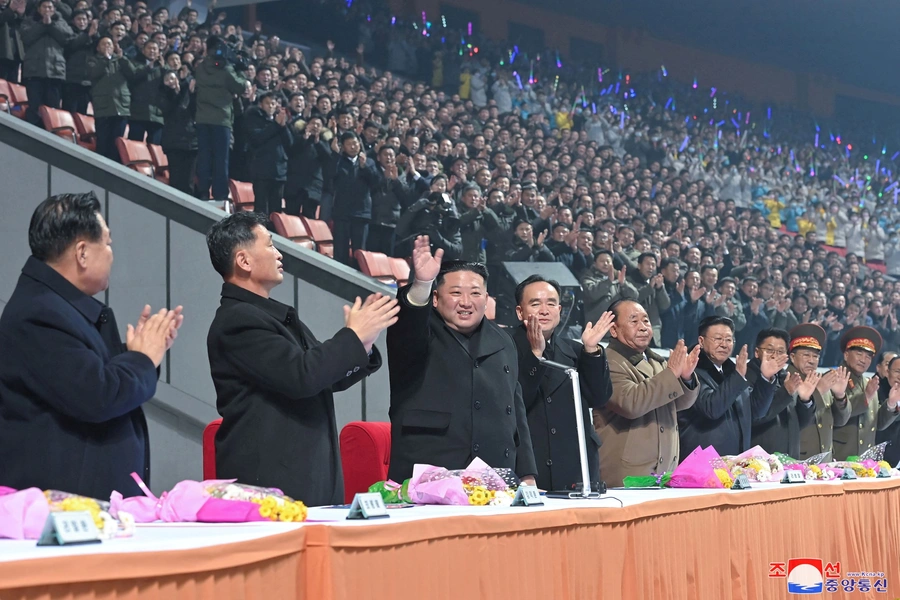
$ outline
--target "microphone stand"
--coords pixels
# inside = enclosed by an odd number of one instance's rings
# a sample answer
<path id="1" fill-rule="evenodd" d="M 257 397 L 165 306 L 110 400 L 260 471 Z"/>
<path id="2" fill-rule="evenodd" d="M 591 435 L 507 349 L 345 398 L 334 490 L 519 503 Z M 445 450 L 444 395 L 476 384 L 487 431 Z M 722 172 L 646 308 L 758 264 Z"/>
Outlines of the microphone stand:
<path id="1" fill-rule="evenodd" d="M 583 417 L 583 409 L 579 374 L 576 368 L 542 358 L 539 359 L 542 364 L 552 368 L 564 371 L 569 377 L 572 383 L 577 432 L 582 483 L 581 491 L 575 491 L 568 494 L 568 499 L 589 499 L 598 498 L 602 495 L 592 489 L 588 468 L 587 455 Z"/>

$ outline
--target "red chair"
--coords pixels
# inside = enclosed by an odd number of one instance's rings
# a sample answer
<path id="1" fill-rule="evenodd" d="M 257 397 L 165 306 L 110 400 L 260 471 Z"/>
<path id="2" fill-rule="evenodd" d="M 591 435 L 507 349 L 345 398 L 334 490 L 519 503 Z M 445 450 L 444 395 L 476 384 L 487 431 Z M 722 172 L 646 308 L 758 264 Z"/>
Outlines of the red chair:
<path id="1" fill-rule="evenodd" d="M 12 104 L 11 99 L 11 93 L 9 88 L 9 84 L 6 80 L 0 79 L 0 111 L 10 113 Z"/>
<path id="2" fill-rule="evenodd" d="M 222 423 L 222 419 L 220 418 L 209 423 L 204 429 L 202 437 L 203 480 L 216 479 L 216 459 L 215 440 L 216 434 Z"/>
<path id="3" fill-rule="evenodd" d="M 78 137 L 78 144 L 87 149 L 92 151 L 96 151 L 96 134 L 95 121 L 93 116 L 84 115 L 77 113 L 72 114 L 77 129 Z"/>
<path id="4" fill-rule="evenodd" d="M 155 178 L 159 181 L 165 184 L 169 184 L 169 178 L 168 173 L 169 169 L 169 165 L 167 157 L 160 145 L 151 144 L 147 144 L 148 149 L 154 166 Z"/>
<path id="5" fill-rule="evenodd" d="M 116 138 L 116 146 L 119 153 L 122 164 L 153 179 L 155 175 L 152 158 L 146 144 L 137 141 L 129 140 L 123 137 Z"/>
<path id="6" fill-rule="evenodd" d="M 253 187 L 251 183 L 243 182 L 231 179 L 228 183 L 235 212 L 240 211 L 250 212 L 254 211 L 255 203 L 255 196 L 253 192 Z"/>
<path id="7" fill-rule="evenodd" d="M 388 285 L 397 286 L 397 281 L 393 275 L 390 262 L 388 258 L 385 254 L 376 252 L 371 252 L 363 250 L 355 250 L 354 256 L 362 273 Z"/>
<path id="8" fill-rule="evenodd" d="M 272 222 L 276 232 L 283 237 L 289 239 L 295 243 L 315 252 L 316 246 L 313 240 L 300 217 L 283 213 L 271 213 L 269 217 Z"/>
<path id="9" fill-rule="evenodd" d="M 8 82 L 8 86 L 10 93 L 10 99 L 12 102 L 11 113 L 16 116 L 22 119 L 25 119 L 28 100 L 26 88 L 22 85 L 11 82 Z"/>
<path id="10" fill-rule="evenodd" d="M 342 430 L 339 437 L 345 489 L 344 501 L 349 504 L 356 493 L 365 493 L 373 483 L 387 479 L 391 448 L 391 424 L 387 422 L 349 422 Z"/>
<path id="11" fill-rule="evenodd" d="M 71 113 L 59 109 L 55 109 L 47 106 L 41 106 L 39 112 L 45 129 L 50 132 L 71 142 L 77 143 L 78 139 L 76 125 Z"/>
<path id="12" fill-rule="evenodd" d="M 300 217 L 315 243 L 319 253 L 332 258 L 334 257 L 334 246 L 332 233 L 325 221 L 310 219 L 306 217 Z"/>
<path id="13" fill-rule="evenodd" d="M 400 258 L 390 257 L 389 260 L 392 273 L 397 282 L 400 287 L 407 285 L 411 274 L 410 264 L 404 259 Z"/>

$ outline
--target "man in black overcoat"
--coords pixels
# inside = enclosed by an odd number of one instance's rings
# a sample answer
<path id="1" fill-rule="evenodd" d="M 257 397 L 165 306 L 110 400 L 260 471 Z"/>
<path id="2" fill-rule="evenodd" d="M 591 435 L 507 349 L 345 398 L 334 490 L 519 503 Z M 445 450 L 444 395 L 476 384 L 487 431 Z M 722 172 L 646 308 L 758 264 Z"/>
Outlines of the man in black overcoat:
<path id="1" fill-rule="evenodd" d="M 381 356 L 373 344 L 379 333 L 396 320 L 397 301 L 377 294 L 344 309 L 346 326 L 325 342 L 319 342 L 300 320 L 294 308 L 269 298 L 269 292 L 283 280 L 280 252 L 273 246 L 265 215 L 239 212 L 216 223 L 206 236 L 213 267 L 223 276 L 222 300 L 211 325 L 207 341 L 211 373 L 217 392 L 217 409 L 224 419 L 216 437 L 216 465 L 218 477 L 255 485 L 278 488 L 290 496 L 311 506 L 342 503 L 343 483 L 333 393 L 346 389 L 381 367 Z"/>
<path id="2" fill-rule="evenodd" d="M 547 490 L 573 490 L 582 480 L 572 383 L 566 372 L 543 365 L 539 357 L 577 369 L 579 376 L 589 479 L 593 487 L 600 481 L 599 462 L 600 439 L 593 426 L 590 409 L 598 409 L 606 404 L 612 392 L 606 355 L 599 343 L 608 331 L 615 317 L 611 312 L 604 312 L 596 324 L 588 323 L 583 332 L 581 344 L 563 337 L 558 330 L 561 311 L 559 283 L 533 274 L 518 284 L 516 291 L 517 315 L 522 324 L 511 331 L 519 353 L 519 375 L 537 466 L 537 486 Z"/>
<path id="3" fill-rule="evenodd" d="M 524 482 L 533 484 L 537 472 L 518 376 L 518 361 L 514 343 L 506 333 L 484 316 L 487 302 L 487 270 L 479 263 L 452 262 L 442 265 L 443 250 L 439 249 L 432 257 L 428 236 L 418 236 L 413 253 L 415 276 L 413 283 L 399 290 L 400 313 L 397 323 L 388 329 L 387 344 L 390 361 L 392 442 L 389 477 L 397 483 L 411 477 L 414 464 L 422 463 L 454 469 L 465 468 L 476 456 L 492 467 L 512 469 Z"/>
<path id="4" fill-rule="evenodd" d="M 128 326 L 124 345 L 111 309 L 93 297 L 107 288 L 113 257 L 110 234 L 94 193 L 54 195 L 41 203 L 33 213 L 28 234 L 32 256 L 27 259 L 15 289 L 0 318 L 0 483 L 15 488 L 57 489 L 107 501 L 114 490 L 128 496 L 142 494 L 130 475 L 135 472 L 149 484 L 149 447 L 146 421 L 141 406 L 156 394 L 157 370 L 182 321 L 181 308 L 152 315 L 149 305 L 145 307 L 136 327 Z"/>

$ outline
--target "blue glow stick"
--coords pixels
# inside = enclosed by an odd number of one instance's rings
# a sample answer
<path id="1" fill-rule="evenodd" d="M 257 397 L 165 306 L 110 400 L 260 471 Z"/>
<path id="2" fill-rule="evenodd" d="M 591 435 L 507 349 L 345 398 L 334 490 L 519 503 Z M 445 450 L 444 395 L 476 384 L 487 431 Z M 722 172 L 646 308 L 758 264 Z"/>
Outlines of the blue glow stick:
<path id="1" fill-rule="evenodd" d="M 876 162 L 876 166 L 875 169 L 876 175 L 878 174 L 880 165 L 880 160 L 879 158 Z"/>
<path id="2" fill-rule="evenodd" d="M 818 148 L 819 144 L 819 135 L 820 134 L 816 133 L 815 138 L 815 142 L 814 146 Z"/>
<path id="3" fill-rule="evenodd" d="M 768 107 L 767 110 L 767 119 L 770 120 L 771 120 L 771 116 L 772 112 L 771 107 Z"/>
<path id="4" fill-rule="evenodd" d="M 726 123 L 726 121 L 724 120 L 722 120 L 717 123 L 716 124 L 717 127 L 720 127 Z"/>
<path id="5" fill-rule="evenodd" d="M 884 191 L 888 192 L 900 186 L 900 182 L 895 181 L 887 187 Z"/>
<path id="6" fill-rule="evenodd" d="M 750 112 L 748 111 L 747 115 L 746 113 L 745 124 L 749 125 L 750 121 Z"/>
<path id="7" fill-rule="evenodd" d="M 591 104 L 592 108 L 592 113 L 595 114 L 597 113 L 597 110 L 596 103 L 591 102 L 593 103 Z"/>
<path id="8" fill-rule="evenodd" d="M 615 94 L 618 95 L 620 90 L 620 83 L 617 82 L 615 85 Z"/>
<path id="9" fill-rule="evenodd" d="M 847 184 L 843 179 L 836 175 L 834 175 L 833 178 L 843 186 L 847 187 Z"/>
<path id="10" fill-rule="evenodd" d="M 685 149 L 688 145 L 690 141 L 690 137 L 688 134 L 684 139 L 679 149 L 679 153 L 684 151 Z"/>
<path id="11" fill-rule="evenodd" d="M 891 160 L 894 161 L 896 160 L 899 155 L 900 157 L 900 151 L 897 151 L 891 158 Z"/>
<path id="12" fill-rule="evenodd" d="M 673 97 L 669 97 L 665 105 L 665 108 L 668 110 L 673 101 Z"/>
<path id="13" fill-rule="evenodd" d="M 620 112 L 620 129 L 624 129 L 625 123 L 625 115 L 624 110 L 621 114 Z"/>
<path id="14" fill-rule="evenodd" d="M 733 118 L 731 118 L 731 123 L 738 129 L 740 128 L 740 124 Z"/>
<path id="15" fill-rule="evenodd" d="M 715 97 L 717 90 L 717 88 L 713 87 L 711 89 L 710 98 L 711 98 Z"/>
<path id="16" fill-rule="evenodd" d="M 602 78 L 603 73 L 602 71 L 602 67 L 598 67 L 597 71 L 598 77 L 598 82 L 601 83 L 603 82 L 603 76 Z"/>

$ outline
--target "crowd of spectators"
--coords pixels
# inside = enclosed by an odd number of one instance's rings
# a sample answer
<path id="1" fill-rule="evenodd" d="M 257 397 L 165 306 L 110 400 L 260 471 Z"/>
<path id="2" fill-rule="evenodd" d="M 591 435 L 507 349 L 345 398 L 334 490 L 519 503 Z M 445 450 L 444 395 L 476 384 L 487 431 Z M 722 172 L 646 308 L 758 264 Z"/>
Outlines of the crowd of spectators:
<path id="1" fill-rule="evenodd" d="M 822 366 L 838 365 L 840 333 L 853 325 L 871 325 L 883 335 L 886 350 L 900 347 L 900 245 L 894 159 L 879 140 L 866 154 L 852 134 L 836 135 L 839 126 L 782 108 L 755 104 L 711 87 L 673 80 L 664 69 L 637 75 L 561 58 L 551 50 L 533 54 L 418 19 L 400 20 L 375 3 L 328 0 L 310 4 L 310 23 L 328 22 L 352 60 L 338 57 L 330 39 L 322 56 L 308 57 L 257 27 L 249 37 L 212 8 L 203 24 L 190 4 L 176 16 L 161 8 L 149 13 L 141 0 L 0 0 L 0 77 L 15 81 L 21 76 L 29 95 L 29 119 L 38 124 L 37 107 L 48 104 L 83 113 L 91 101 L 97 121 L 99 152 L 116 160 L 114 141 L 128 128 L 129 138 L 161 144 L 169 157 L 173 186 L 204 199 L 225 199 L 228 177 L 253 182 L 257 210 L 317 217 L 333 224 L 335 258 L 350 265 L 355 248 L 406 258 L 416 235 L 426 234 L 446 258 L 484 262 L 491 272 L 491 290 L 503 314 L 504 291 L 498 288 L 503 261 L 563 263 L 581 283 L 584 321 L 594 321 L 617 298 L 637 298 L 651 314 L 655 346 L 670 348 L 680 339 L 696 344 L 698 323 L 709 315 L 729 316 L 736 324 L 735 354 L 745 343 L 751 352 L 759 330 L 814 322 L 829 331 Z"/>

